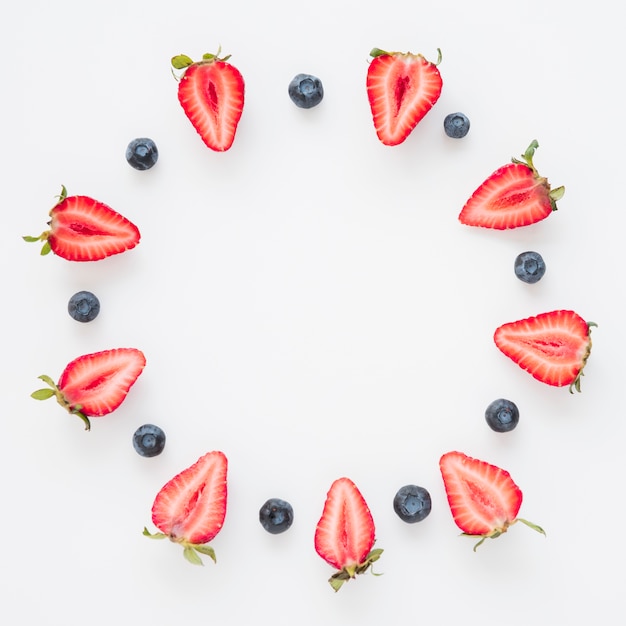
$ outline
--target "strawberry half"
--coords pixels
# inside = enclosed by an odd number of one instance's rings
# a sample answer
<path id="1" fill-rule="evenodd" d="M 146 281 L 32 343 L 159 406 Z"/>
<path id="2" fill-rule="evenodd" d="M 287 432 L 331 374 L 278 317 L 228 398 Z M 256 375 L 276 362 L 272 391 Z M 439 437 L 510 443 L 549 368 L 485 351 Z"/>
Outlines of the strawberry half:
<path id="1" fill-rule="evenodd" d="M 440 460 L 440 469 L 453 519 L 465 536 L 481 537 L 474 547 L 474 551 L 488 538 L 496 538 L 506 532 L 510 526 L 519 521 L 545 535 L 542 528 L 517 516 L 522 502 L 522 493 L 507 471 L 483 461 L 472 458 L 460 452 L 452 451 L 443 455 Z"/>
<path id="2" fill-rule="evenodd" d="M 171 61 L 173 68 L 184 72 L 179 80 L 178 91 L 179 102 L 188 118 L 206 145 L 212 150 L 221 152 L 230 149 L 233 143 L 238 125 L 243 111 L 245 87 L 243 77 L 237 68 L 226 61 L 231 57 L 218 58 L 219 50 L 217 55 L 205 53 L 201 61 L 195 62 L 185 54 L 173 57 Z"/>
<path id="3" fill-rule="evenodd" d="M 214 550 L 206 544 L 214 538 L 222 528 L 226 513 L 227 501 L 227 458 L 221 451 L 213 451 L 204 455 L 194 464 L 177 475 L 165 484 L 156 496 L 152 509 L 152 521 L 161 532 L 152 534 L 144 527 L 143 535 L 156 539 L 168 538 L 173 542 L 182 545 L 185 558 L 194 565 L 203 565 L 200 554 L 208 555 L 215 563 L 216 559 Z"/>
<path id="4" fill-rule="evenodd" d="M 103 203 L 86 196 L 68 196 L 64 185 L 57 203 L 50 212 L 49 230 L 42 233 L 39 237 L 26 236 L 22 238 L 28 242 L 44 241 L 40 255 L 46 255 L 51 251 L 62 258 L 72 261 L 97 261 L 133 248 L 139 243 L 140 235 L 138 228 L 129 220 Z"/>
<path id="5" fill-rule="evenodd" d="M 496 346 L 507 356 L 538 380 L 549 385 L 562 387 L 568 385 L 572 394 L 575 388 L 579 393 L 583 370 L 591 351 L 592 344 L 590 330 L 596 323 L 584 321 L 575 311 L 565 310 L 556 310 L 517 321 L 504 324 L 495 330 L 494 339 Z"/>
<path id="6" fill-rule="evenodd" d="M 384 145 L 393 146 L 402 143 L 439 99 L 443 84 L 437 65 L 441 62 L 441 50 L 436 64 L 428 61 L 420 54 L 393 52 L 386 52 L 374 47 L 370 54 L 373 58 L 368 67 L 366 86 L 375 129 L 379 139 Z"/>
<path id="7" fill-rule="evenodd" d="M 44 400 L 55 396 L 58 403 L 70 413 L 78 416 L 83 420 L 86 430 L 90 430 L 89 417 L 98 417 L 111 413 L 119 407 L 145 367 L 146 361 L 144 354 L 136 348 L 119 348 L 83 355 L 73 360 L 65 368 L 57 384 L 48 376 L 42 375 L 38 377 L 50 386 L 31 393 L 33 399 Z"/>
<path id="8" fill-rule="evenodd" d="M 563 197 L 565 190 L 563 186 L 552 190 L 547 179 L 539 175 L 533 164 L 533 157 L 538 144 L 534 139 L 522 157 L 522 161 L 513 158 L 512 162 L 499 168 L 480 185 L 463 207 L 458 219 L 465 225 L 502 230 L 525 226 L 541 221 L 557 210 L 556 202 Z"/>
<path id="9" fill-rule="evenodd" d="M 322 515 L 317 525 L 315 535 L 315 549 L 323 559 L 338 570 L 328 581 L 336 592 L 345 582 L 368 570 L 372 563 L 378 560 L 383 551 L 382 549 L 372 550 L 375 540 L 375 527 L 371 513 L 362 495 L 354 483 L 350 479 L 343 477 L 333 482 L 327 495 Z"/>

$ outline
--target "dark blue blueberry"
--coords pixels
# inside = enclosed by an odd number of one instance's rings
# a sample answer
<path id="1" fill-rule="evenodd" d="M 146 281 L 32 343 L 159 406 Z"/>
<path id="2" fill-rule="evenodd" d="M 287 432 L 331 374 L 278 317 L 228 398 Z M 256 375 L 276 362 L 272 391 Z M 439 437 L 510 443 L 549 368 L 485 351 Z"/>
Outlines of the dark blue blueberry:
<path id="1" fill-rule="evenodd" d="M 506 399 L 498 399 L 489 404 L 485 412 L 485 418 L 490 428 L 498 433 L 508 432 L 514 429 L 517 425 L 519 421 L 519 410 L 515 403 Z"/>
<path id="2" fill-rule="evenodd" d="M 153 457 L 159 455 L 163 450 L 165 446 L 166 438 L 164 431 L 158 426 L 151 424 L 144 424 L 137 429 L 133 436 L 133 445 L 138 454 L 144 457 Z"/>
<path id="3" fill-rule="evenodd" d="M 128 144 L 125 155 L 127 162 L 134 168 L 138 170 L 146 170 L 152 168 L 156 163 L 158 159 L 158 151 L 155 143 L 152 139 L 146 138 L 135 138 Z"/>
<path id="4" fill-rule="evenodd" d="M 279 534 L 289 529 L 293 522 L 293 508 L 289 503 L 281 499 L 275 498 L 271 498 L 264 503 L 259 512 L 259 520 L 264 529 L 271 534 Z"/>
<path id="5" fill-rule="evenodd" d="M 453 138 L 463 138 L 468 134 L 470 127 L 470 120 L 462 113 L 458 112 L 447 115 L 444 120 L 444 130 L 447 136 Z"/>
<path id="6" fill-rule="evenodd" d="M 411 523 L 415 523 L 423 520 L 430 514 L 432 505 L 430 493 L 424 488 L 416 485 L 405 485 L 399 489 L 394 498 L 393 503 L 393 508 L 396 513 L 404 522 Z"/>
<path id="7" fill-rule="evenodd" d="M 88 291 L 80 291 L 71 296 L 68 303 L 68 311 L 71 317 L 77 321 L 82 322 L 89 322 L 96 318 L 100 310 L 100 303 L 97 297 L 92 293 Z"/>
<path id="8" fill-rule="evenodd" d="M 316 106 L 322 101 L 324 94 L 323 85 L 319 78 L 308 74 L 298 74 L 293 78 L 288 87 L 288 92 L 291 99 L 298 107 L 307 109 Z"/>
<path id="9" fill-rule="evenodd" d="M 538 282 L 543 276 L 546 270 L 546 266 L 542 257 L 539 253 L 532 251 L 521 252 L 516 258 L 514 265 L 514 270 L 517 277 L 524 282 L 532 284 Z"/>

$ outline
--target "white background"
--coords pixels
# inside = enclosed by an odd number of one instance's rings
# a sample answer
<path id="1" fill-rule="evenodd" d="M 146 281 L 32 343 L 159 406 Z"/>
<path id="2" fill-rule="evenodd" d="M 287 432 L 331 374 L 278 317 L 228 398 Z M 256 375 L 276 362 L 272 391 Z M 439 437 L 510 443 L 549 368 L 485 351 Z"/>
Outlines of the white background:
<path id="1" fill-rule="evenodd" d="M 393 621 L 438 624 L 552 624 L 589 620 L 606 625 L 623 623 L 624 416 L 623 207 L 623 30 L 609 3 L 459 1 L 438 3 L 349 1 L 184 3 L 36 1 L 5 7 L 0 45 L 3 60 L 2 135 L 3 224 L 0 233 L 3 291 L 1 354 L 2 380 L 0 622 L 57 626 L 127 624 L 378 624 Z M 142 537 L 153 499 L 164 482 L 214 448 L 229 457 L 229 505 L 224 530 L 211 542 L 219 560 L 200 569 L 184 561 L 180 547 Z M 452 521 L 438 469 L 440 455 L 454 448 L 508 469 L 525 494 L 520 515 L 546 528 L 546 538 L 521 525 L 475 552 Z M 570 308 L 598 324 L 580 395 L 540 384 L 501 354 L 491 340 L 497 325 L 557 308 Z M 440 100 L 403 145 L 387 148 L 376 140 L 364 86 L 372 47 L 421 53 L 433 61 L 441 48 L 443 91 Z M 90 433 L 52 401 L 38 403 L 29 397 L 44 372 L 56 379 L 67 363 L 80 354 L 122 346 L 141 348 L 148 366 L 118 412 L 94 421 Z M 201 142 L 178 104 L 169 58 L 182 52 L 195 59 L 221 47 L 246 80 L 246 104 L 234 145 L 228 153 L 214 154 Z M 138 225 L 143 239 L 135 250 L 89 265 L 40 254 L 20 237 L 40 234 L 62 185 L 111 205 Z M 567 187 L 557 213 L 538 224 L 508 233 L 462 227 L 456 217 L 467 198 L 492 171 L 522 153 L 534 138 L 539 142 L 534 164 L 554 185 Z M 313 550 L 313 536 L 330 482 L 345 474 L 356 482 L 371 508 L 383 556 L 374 568 L 383 576 L 363 576 L 334 593 L 326 581 L 333 571 Z M 434 508 L 426 521 L 410 526 L 400 521 L 390 505 L 398 487 L 414 482 L 430 490 Z M 287 84 L 299 72 L 314 73 L 324 81 L 325 100 L 313 110 L 297 109 L 287 96 Z M 289 532 L 272 537 L 258 523 L 259 506 L 273 495 L 292 502 L 296 519 Z M 496 397 L 510 398 L 521 408 L 516 431 L 500 436 L 487 428 L 483 410 Z M 165 452 L 152 460 L 138 457 L 131 444 L 133 431 L 145 421 L 160 424 L 168 434 Z M 135 172 L 123 158 L 127 142 L 140 135 L 154 138 L 161 154 L 156 168 Z M 515 255 L 530 248 L 542 253 L 549 269 L 540 284 L 524 285 L 512 273 Z M 100 297 L 101 314 L 92 324 L 77 324 L 67 313 L 67 299 L 82 288 Z M 472 130 L 464 140 L 450 140 L 443 132 L 443 117 L 458 110 L 469 115 Z"/>

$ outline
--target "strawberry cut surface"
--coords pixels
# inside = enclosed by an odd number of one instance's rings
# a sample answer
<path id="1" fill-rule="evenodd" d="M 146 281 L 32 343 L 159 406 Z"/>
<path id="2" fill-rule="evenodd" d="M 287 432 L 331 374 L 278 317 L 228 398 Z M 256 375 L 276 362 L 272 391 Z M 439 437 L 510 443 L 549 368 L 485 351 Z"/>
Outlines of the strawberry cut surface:
<path id="1" fill-rule="evenodd" d="M 38 237 L 23 237 L 28 241 L 45 241 L 41 252 L 43 256 L 50 251 L 66 260 L 83 262 L 100 260 L 133 248 L 140 242 L 140 232 L 132 222 L 105 204 L 87 196 L 77 195 L 69 197 L 63 186 L 58 202 L 50 212 L 49 230 Z"/>
<path id="2" fill-rule="evenodd" d="M 560 387 L 569 385 L 570 391 L 580 391 L 581 377 L 592 347 L 590 328 L 596 324 L 586 322 L 580 315 L 570 310 L 556 310 L 535 316 L 504 324 L 497 328 L 494 334 L 494 342 L 501 352 L 538 380 L 548 385 Z"/>
<path id="3" fill-rule="evenodd" d="M 214 551 L 209 547 L 204 545 L 211 541 L 221 530 L 225 519 L 227 504 L 227 474 L 228 464 L 226 456 L 220 451 L 212 451 L 202 456 L 191 466 L 181 472 L 165 484 L 155 498 L 152 509 L 152 522 L 161 531 L 153 536 L 144 529 L 144 534 L 157 538 L 167 538 L 183 546 L 185 557 L 194 564 L 202 564 L 198 553 L 208 555 L 215 561 Z"/>
<path id="4" fill-rule="evenodd" d="M 370 53 L 373 58 L 368 67 L 366 86 L 375 129 L 379 139 L 384 145 L 393 146 L 404 142 L 409 135 L 439 99 L 442 90 L 443 82 L 436 64 L 428 61 L 420 54 L 394 52 L 390 53 L 375 49 Z"/>
<path id="5" fill-rule="evenodd" d="M 30 396 L 39 400 L 55 397 L 60 405 L 69 412 L 78 416 L 84 421 L 86 429 L 90 429 L 89 417 L 99 417 L 111 413 L 120 406 L 145 367 L 146 361 L 144 353 L 135 348 L 118 348 L 80 356 L 68 363 L 56 384 L 46 375 L 38 377 L 50 386 L 36 391 Z"/>
<path id="6" fill-rule="evenodd" d="M 481 545 L 485 539 L 498 537 L 507 531 L 509 527 L 519 521 L 545 535 L 543 529 L 517 516 L 524 496 L 507 471 L 486 462 L 468 456 L 462 452 L 454 451 L 442 455 L 439 463 L 447 498 L 454 521 L 464 534 L 480 538 L 474 549 Z"/>
<path id="7" fill-rule="evenodd" d="M 336 592 L 344 582 L 367 570 L 373 562 L 379 558 L 383 550 L 372 550 L 375 540 L 375 527 L 372 515 L 363 496 L 356 486 L 349 478 L 343 477 L 334 481 L 328 492 L 321 517 L 316 527 L 314 544 L 316 551 L 325 561 L 339 571 L 328 580 Z"/>
<path id="8" fill-rule="evenodd" d="M 552 190 L 547 180 L 539 175 L 533 164 L 533 155 L 539 144 L 534 140 L 522 156 L 522 161 L 513 158 L 512 162 L 499 168 L 492 174 L 476 189 L 459 214 L 459 221 L 466 225 L 499 230 L 504 230 L 530 225 L 545 219 L 558 209 L 556 203 L 564 194 L 563 186 Z"/>
<path id="9" fill-rule="evenodd" d="M 178 99 L 186 115 L 206 145 L 212 150 L 222 152 L 230 149 L 234 141 L 238 125 L 243 111 L 245 95 L 245 82 L 238 69 L 227 61 L 228 57 L 221 59 L 216 55 L 205 54 L 200 62 L 194 62 L 184 54 L 172 58 L 172 64 L 175 69 L 184 70 L 178 86 Z"/>

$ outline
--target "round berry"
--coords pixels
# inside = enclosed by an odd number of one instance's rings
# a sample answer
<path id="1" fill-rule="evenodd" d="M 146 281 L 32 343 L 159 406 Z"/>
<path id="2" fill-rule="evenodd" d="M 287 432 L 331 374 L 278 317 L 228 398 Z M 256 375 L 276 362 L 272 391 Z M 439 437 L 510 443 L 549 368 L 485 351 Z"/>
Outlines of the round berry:
<path id="1" fill-rule="evenodd" d="M 279 534 L 289 529 L 293 522 L 293 507 L 287 502 L 278 498 L 271 498 L 264 503 L 259 512 L 259 520 L 264 529 L 271 534 Z"/>
<path id="2" fill-rule="evenodd" d="M 485 412 L 485 418 L 490 428 L 496 432 L 502 433 L 511 431 L 516 427 L 519 421 L 519 410 L 515 403 L 506 399 L 498 399 L 489 404 Z"/>
<path id="3" fill-rule="evenodd" d="M 158 426 L 151 424 L 144 424 L 137 429 L 133 436 L 133 445 L 136 451 L 140 456 L 147 457 L 153 457 L 161 454 L 165 446 L 166 438 L 164 431 Z"/>
<path id="4" fill-rule="evenodd" d="M 324 94 L 323 86 L 320 79 L 311 75 L 302 73 L 295 76 L 289 84 L 288 89 L 289 96 L 296 106 L 307 109 L 317 105 L 322 101 Z"/>
<path id="5" fill-rule="evenodd" d="M 423 520 L 430 514 L 432 505 L 430 493 L 424 488 L 416 485 L 405 485 L 399 489 L 394 498 L 393 503 L 394 510 L 401 520 L 408 523 L 415 523 Z"/>
<path id="6" fill-rule="evenodd" d="M 470 127 L 470 122 L 466 115 L 460 112 L 452 113 L 446 116 L 444 120 L 444 130 L 447 136 L 453 138 L 463 138 L 468 134 Z"/>
<path id="7" fill-rule="evenodd" d="M 100 310 L 100 303 L 97 297 L 92 293 L 88 291 L 80 291 L 71 296 L 68 303 L 68 312 L 71 317 L 77 321 L 82 322 L 89 322 L 96 318 Z"/>
<path id="8" fill-rule="evenodd" d="M 125 155 L 127 161 L 134 169 L 141 170 L 146 170 L 152 168 L 156 163 L 158 159 L 158 151 L 155 142 L 149 138 L 135 138 L 128 144 Z"/>
<path id="9" fill-rule="evenodd" d="M 527 251 L 519 254 L 515 259 L 514 266 L 515 275 L 523 282 L 532 284 L 538 282 L 543 276 L 546 270 L 546 266 L 542 257 L 539 253 L 532 251 Z"/>

